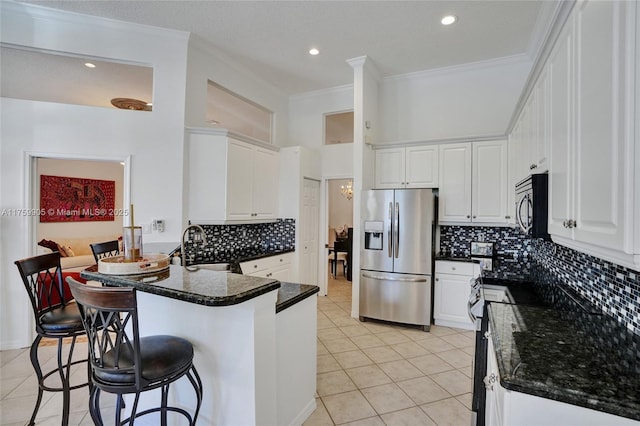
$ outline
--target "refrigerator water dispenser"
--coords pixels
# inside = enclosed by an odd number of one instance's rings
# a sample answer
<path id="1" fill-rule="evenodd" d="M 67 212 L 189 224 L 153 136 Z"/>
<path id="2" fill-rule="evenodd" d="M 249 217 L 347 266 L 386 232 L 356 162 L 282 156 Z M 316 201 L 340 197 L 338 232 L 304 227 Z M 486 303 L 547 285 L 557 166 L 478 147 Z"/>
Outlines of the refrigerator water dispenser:
<path id="1" fill-rule="evenodd" d="M 384 226 L 383 222 L 379 221 L 365 221 L 364 225 L 365 241 L 365 250 L 383 250 L 383 230 Z"/>

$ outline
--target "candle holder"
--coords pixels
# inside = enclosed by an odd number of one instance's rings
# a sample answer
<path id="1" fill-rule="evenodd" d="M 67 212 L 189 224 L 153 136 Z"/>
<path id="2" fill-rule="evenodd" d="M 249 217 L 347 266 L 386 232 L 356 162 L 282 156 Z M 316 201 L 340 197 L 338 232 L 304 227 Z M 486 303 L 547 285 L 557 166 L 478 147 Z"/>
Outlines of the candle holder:
<path id="1" fill-rule="evenodd" d="M 123 240 L 124 262 L 137 262 L 142 256 L 143 251 L 142 244 L 142 227 L 138 226 L 123 227 Z"/>

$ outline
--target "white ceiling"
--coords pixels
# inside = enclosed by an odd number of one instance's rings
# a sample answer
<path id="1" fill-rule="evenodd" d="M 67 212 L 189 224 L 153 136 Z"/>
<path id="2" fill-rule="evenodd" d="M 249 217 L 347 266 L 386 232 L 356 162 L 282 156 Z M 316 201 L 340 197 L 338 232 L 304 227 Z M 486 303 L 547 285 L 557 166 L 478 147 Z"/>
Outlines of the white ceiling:
<path id="1" fill-rule="evenodd" d="M 540 0 L 404 1 L 112 1 L 29 1 L 27 3 L 92 15 L 191 32 L 194 38 L 204 41 L 289 95 L 349 84 L 353 82 L 353 72 L 346 60 L 365 55 L 372 59 L 383 77 L 524 54 L 533 58 L 549 24 L 550 12 L 557 2 Z M 445 14 L 456 14 L 458 22 L 448 27 L 442 26 L 439 21 Z M 315 46 L 321 51 L 318 56 L 310 56 L 307 50 Z"/>

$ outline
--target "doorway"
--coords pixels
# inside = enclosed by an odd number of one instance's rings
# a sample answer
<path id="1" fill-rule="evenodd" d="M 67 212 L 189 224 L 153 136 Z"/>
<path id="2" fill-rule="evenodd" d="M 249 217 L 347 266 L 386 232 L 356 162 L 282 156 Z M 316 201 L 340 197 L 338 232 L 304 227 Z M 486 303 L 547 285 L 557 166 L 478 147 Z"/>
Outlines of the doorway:
<path id="1" fill-rule="evenodd" d="M 130 156 L 110 158 L 88 157 L 66 154 L 36 153 L 27 153 L 28 173 L 26 183 L 27 198 L 33 208 L 40 208 L 40 176 L 45 175 L 74 177 L 115 181 L 116 201 L 114 211 L 119 211 L 130 203 Z M 51 240 L 60 234 L 67 238 L 97 235 L 101 235 L 99 229 L 104 229 L 104 234 L 121 233 L 124 219 L 122 215 L 114 215 L 114 221 L 105 222 L 95 221 L 75 221 L 63 223 L 42 223 L 35 215 L 31 221 L 27 235 L 28 241 L 28 246 L 32 247 L 32 254 L 37 254 L 37 242 L 43 238 Z"/>
<path id="2" fill-rule="evenodd" d="M 353 229 L 353 178 L 342 178 L 340 179 L 328 179 L 326 188 L 327 210 L 326 219 L 327 225 L 325 229 L 327 254 L 325 265 L 327 278 L 326 287 L 328 296 L 350 293 L 351 289 L 351 282 L 350 278 L 351 272 L 351 244 L 349 229 Z"/>

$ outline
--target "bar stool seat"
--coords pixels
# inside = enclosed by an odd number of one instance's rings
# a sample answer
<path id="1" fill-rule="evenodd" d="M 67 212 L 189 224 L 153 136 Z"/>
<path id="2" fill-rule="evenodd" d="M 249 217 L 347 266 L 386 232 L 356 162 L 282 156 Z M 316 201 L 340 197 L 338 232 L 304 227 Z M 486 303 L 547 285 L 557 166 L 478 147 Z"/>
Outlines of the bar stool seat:
<path id="1" fill-rule="evenodd" d="M 79 307 L 80 314 L 88 337 L 92 387 L 89 400 L 89 410 L 95 425 L 103 425 L 100 407 L 100 392 L 116 393 L 115 425 L 133 424 L 134 419 L 151 413 L 160 412 L 160 425 L 169 425 L 167 415 L 170 411 L 182 415 L 191 425 L 195 425 L 202 401 L 202 382 L 193 363 L 194 349 L 189 341 L 181 337 L 166 335 L 140 336 L 136 292 L 134 288 L 124 287 L 97 287 L 82 285 L 71 277 L 67 277 L 67 283 Z M 169 385 L 185 376 L 191 384 L 195 392 L 196 406 L 193 416 L 182 407 L 168 406 Z M 161 400 L 159 406 L 137 412 L 140 393 L 161 388 Z M 121 421 L 122 394 L 135 394 L 130 416 Z"/>
<path id="2" fill-rule="evenodd" d="M 40 325 L 43 331 L 50 333 L 65 333 L 74 332 L 78 330 L 84 330 L 78 307 L 75 302 L 71 302 L 62 307 L 54 309 L 44 314 L 40 318 Z"/>
<path id="3" fill-rule="evenodd" d="M 150 383 L 166 377 L 179 376 L 183 375 L 191 366 L 194 354 L 193 347 L 189 341 L 179 337 L 160 335 L 140 338 L 140 358 L 142 366 L 141 375 L 146 383 Z M 114 351 L 110 351 L 104 354 L 103 362 L 105 366 L 105 370 L 95 372 L 95 379 L 104 383 L 135 384 L 135 374 L 126 370 L 116 370 Z M 119 366 L 124 369 L 132 367 L 134 354 L 127 348 L 119 354 Z"/>

